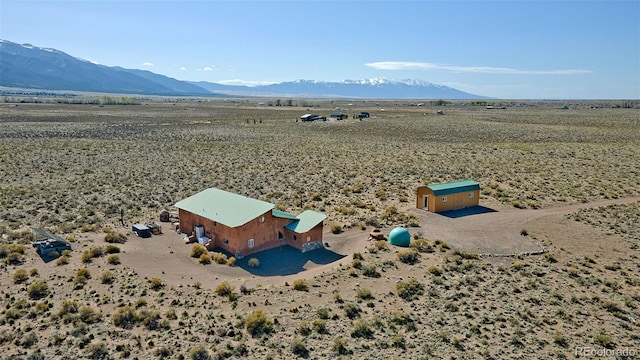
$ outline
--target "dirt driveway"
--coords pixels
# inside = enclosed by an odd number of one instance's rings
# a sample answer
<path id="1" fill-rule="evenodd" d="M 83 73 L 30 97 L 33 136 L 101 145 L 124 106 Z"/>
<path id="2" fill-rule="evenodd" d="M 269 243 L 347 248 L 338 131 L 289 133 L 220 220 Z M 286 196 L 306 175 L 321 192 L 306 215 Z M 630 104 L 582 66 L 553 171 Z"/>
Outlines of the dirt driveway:
<path id="1" fill-rule="evenodd" d="M 601 241 L 604 236 L 598 229 L 567 219 L 566 215 L 583 208 L 589 208 L 637 201 L 640 197 L 599 201 L 533 210 L 513 208 L 491 203 L 479 208 L 454 212 L 442 215 L 411 209 L 419 218 L 421 227 L 409 229 L 412 234 L 419 232 L 428 239 L 445 241 L 453 248 L 464 249 L 477 254 L 517 254 L 543 250 L 540 240 L 544 239 L 563 249 L 579 248 L 588 250 L 590 246 L 595 250 L 602 247 Z M 365 252 L 368 245 L 367 236 L 370 230 L 351 229 L 341 234 L 332 234 L 326 226 L 324 241 L 328 246 L 327 250 L 335 252 L 340 260 L 327 264 L 318 264 L 308 260 L 299 273 L 279 276 L 261 276 L 250 273 L 240 267 L 232 267 L 217 264 L 201 265 L 190 256 L 191 245 L 184 244 L 181 235 L 167 229 L 164 234 L 147 239 L 142 239 L 130 234 L 129 241 L 121 246 L 123 251 L 121 255 L 122 263 L 143 277 L 159 277 L 172 286 L 189 285 L 199 281 L 204 288 L 214 288 L 223 280 L 250 286 L 290 283 L 295 279 L 304 278 L 308 279 L 341 266 L 348 266 L 352 259 L 350 255 L 356 252 Z M 531 236 L 520 235 L 524 228 Z M 391 229 L 382 229 L 387 235 Z"/>

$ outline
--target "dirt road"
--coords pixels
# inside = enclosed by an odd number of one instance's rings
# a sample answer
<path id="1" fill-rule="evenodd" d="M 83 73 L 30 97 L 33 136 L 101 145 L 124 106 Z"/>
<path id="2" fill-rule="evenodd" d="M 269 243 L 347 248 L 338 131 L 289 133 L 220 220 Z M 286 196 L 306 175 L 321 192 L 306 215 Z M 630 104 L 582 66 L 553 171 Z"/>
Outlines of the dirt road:
<path id="1" fill-rule="evenodd" d="M 621 239 L 605 239 L 605 235 L 598 229 L 566 218 L 567 215 L 580 209 L 627 203 L 640 200 L 640 196 L 599 201 L 540 209 L 518 209 L 494 203 L 487 204 L 483 207 L 462 210 L 442 215 L 415 209 L 411 210 L 419 216 L 421 227 L 409 229 L 412 234 L 419 232 L 428 239 L 445 241 L 453 248 L 463 249 L 478 254 L 506 255 L 540 251 L 544 247 L 552 247 L 566 251 L 604 251 Z M 329 245 L 328 249 L 338 254 L 348 255 L 338 261 L 323 266 L 310 261 L 304 266 L 305 270 L 293 275 L 261 277 L 249 273 L 241 268 L 215 264 L 201 265 L 189 255 L 192 246 L 183 244 L 182 235 L 170 231 L 146 240 L 131 236 L 129 241 L 121 246 L 124 252 L 121 256 L 122 262 L 143 277 L 159 277 L 171 285 L 189 285 L 199 281 L 204 288 L 213 288 L 223 280 L 238 284 L 243 283 L 249 286 L 279 284 L 301 278 L 310 278 L 341 266 L 349 266 L 353 252 L 365 252 L 368 245 L 367 236 L 370 230 L 351 229 L 341 234 L 331 234 L 327 226 L 323 241 Z M 520 233 L 525 228 L 530 236 L 524 236 Z M 387 235 L 391 229 L 383 229 Z M 505 257 L 503 261 L 512 261 Z"/>

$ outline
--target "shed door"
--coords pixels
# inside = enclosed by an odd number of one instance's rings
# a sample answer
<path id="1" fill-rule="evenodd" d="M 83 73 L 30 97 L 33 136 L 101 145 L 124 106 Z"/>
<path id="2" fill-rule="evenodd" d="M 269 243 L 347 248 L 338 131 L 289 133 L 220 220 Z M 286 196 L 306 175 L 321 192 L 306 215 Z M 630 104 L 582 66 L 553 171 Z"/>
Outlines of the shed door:
<path id="1" fill-rule="evenodd" d="M 428 210 L 428 195 L 423 195 L 423 208 L 424 210 Z"/>

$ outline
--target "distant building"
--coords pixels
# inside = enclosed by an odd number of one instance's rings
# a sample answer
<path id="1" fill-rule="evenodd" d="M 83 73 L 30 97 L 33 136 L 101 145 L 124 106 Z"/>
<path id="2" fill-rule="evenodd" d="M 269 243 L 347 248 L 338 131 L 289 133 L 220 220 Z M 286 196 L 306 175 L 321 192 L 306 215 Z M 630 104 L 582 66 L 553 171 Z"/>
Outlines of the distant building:
<path id="1" fill-rule="evenodd" d="M 479 205 L 479 195 L 480 187 L 478 183 L 472 180 L 461 180 L 453 182 L 434 184 L 418 187 L 416 199 L 416 207 L 436 213 L 452 210 L 475 206 Z"/>
<path id="2" fill-rule="evenodd" d="M 36 239 L 32 244 L 38 254 L 42 256 L 46 256 L 52 252 L 56 252 L 61 255 L 64 250 L 72 250 L 71 245 L 65 240 L 58 236 L 51 233 L 47 231 L 31 227 L 38 237 Z"/>
<path id="3" fill-rule="evenodd" d="M 232 193 L 215 188 L 210 188 L 185 199 L 175 204 L 179 211 L 180 229 L 185 234 L 194 234 L 197 241 L 206 246 L 210 250 L 217 248 L 221 248 L 239 257 L 287 244 L 296 248 L 303 252 L 323 247 L 322 242 L 323 222 L 326 216 L 317 212 L 307 210 L 298 215 L 290 214 L 276 209 L 274 204 Z"/>

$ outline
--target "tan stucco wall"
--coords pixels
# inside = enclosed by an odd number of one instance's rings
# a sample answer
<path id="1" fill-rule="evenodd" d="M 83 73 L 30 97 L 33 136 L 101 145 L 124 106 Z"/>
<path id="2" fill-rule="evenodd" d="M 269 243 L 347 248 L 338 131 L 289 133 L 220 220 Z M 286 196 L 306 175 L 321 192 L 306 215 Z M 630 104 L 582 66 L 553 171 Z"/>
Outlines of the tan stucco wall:
<path id="1" fill-rule="evenodd" d="M 212 239 L 210 250 L 217 247 L 224 249 L 234 255 L 238 250 L 243 256 L 287 244 L 301 250 L 307 240 L 310 235 L 312 241 L 322 242 L 322 223 L 306 233 L 301 234 L 290 231 L 283 227 L 293 220 L 274 217 L 270 211 L 256 218 L 241 226 L 232 228 L 219 223 L 215 225 L 213 221 L 183 210 L 179 209 L 180 225 L 181 231 L 186 234 L 193 232 L 195 226 L 202 225 L 206 236 Z M 249 239 L 253 239 L 254 246 L 249 248 Z M 283 238 L 279 239 L 278 232 L 282 233 Z M 223 242 L 226 238 L 228 243 Z"/>
<path id="2" fill-rule="evenodd" d="M 416 202 L 416 207 L 420 209 L 424 209 L 424 196 L 427 196 L 428 200 L 428 211 L 437 213 L 479 205 L 479 190 L 461 192 L 450 194 L 443 196 L 434 196 L 433 191 L 426 187 L 420 187 L 417 189 Z M 470 193 L 472 193 L 473 197 L 469 197 Z M 442 201 L 444 197 L 446 197 L 446 201 Z"/>

